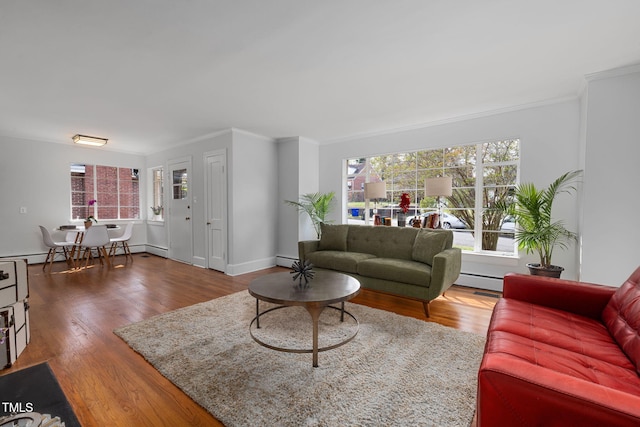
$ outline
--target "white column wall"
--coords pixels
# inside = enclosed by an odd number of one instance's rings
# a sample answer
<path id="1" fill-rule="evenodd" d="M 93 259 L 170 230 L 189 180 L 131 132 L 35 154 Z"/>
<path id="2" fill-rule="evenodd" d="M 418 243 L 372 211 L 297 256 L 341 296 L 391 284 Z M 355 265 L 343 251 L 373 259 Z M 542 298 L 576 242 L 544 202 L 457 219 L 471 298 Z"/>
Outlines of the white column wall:
<path id="1" fill-rule="evenodd" d="M 299 163 L 300 149 L 298 137 L 278 139 L 278 161 L 280 166 L 278 172 L 278 200 L 279 204 L 278 227 L 278 235 L 277 264 L 284 266 L 291 265 L 292 262 L 297 259 L 297 243 L 299 239 L 299 223 L 302 217 L 294 207 L 285 204 L 284 200 L 298 200 L 300 189 L 299 177 L 301 173 Z"/>
<path id="2" fill-rule="evenodd" d="M 585 170 L 583 203 L 581 280 L 618 286 L 640 265 L 640 227 L 636 219 L 640 210 L 640 166 L 640 146 L 638 142 L 640 134 L 640 66 L 589 76 L 586 97 L 586 126 L 584 144 L 584 166 Z"/>
<path id="3" fill-rule="evenodd" d="M 277 224 L 278 207 L 280 203 L 278 199 L 278 161 L 277 142 L 273 139 L 234 129 L 231 159 L 228 159 L 230 180 L 229 191 L 229 252 L 227 274 L 235 275 L 270 267 L 276 264 L 275 257 L 278 239 Z"/>
<path id="4" fill-rule="evenodd" d="M 319 148 L 317 142 L 306 138 L 293 137 L 278 140 L 278 151 L 279 173 L 278 181 L 279 199 L 282 203 L 279 207 L 278 224 L 279 235 L 278 246 L 278 265 L 289 267 L 293 261 L 298 259 L 297 241 L 302 240 L 308 240 L 317 238 L 315 231 L 308 215 L 298 213 L 295 208 L 284 203 L 284 200 L 299 200 L 300 195 L 318 192 L 319 172 Z"/>
<path id="5" fill-rule="evenodd" d="M 300 137 L 299 140 L 299 155 L 298 159 L 300 171 L 299 182 L 299 194 L 306 194 L 319 192 L 319 147 L 318 143 L 310 139 Z M 303 215 L 299 220 L 298 237 L 299 240 L 310 240 L 317 239 L 317 235 L 308 215 Z M 333 211 L 339 210 L 339 203 L 334 199 Z M 297 254 L 297 245 L 295 253 Z"/>

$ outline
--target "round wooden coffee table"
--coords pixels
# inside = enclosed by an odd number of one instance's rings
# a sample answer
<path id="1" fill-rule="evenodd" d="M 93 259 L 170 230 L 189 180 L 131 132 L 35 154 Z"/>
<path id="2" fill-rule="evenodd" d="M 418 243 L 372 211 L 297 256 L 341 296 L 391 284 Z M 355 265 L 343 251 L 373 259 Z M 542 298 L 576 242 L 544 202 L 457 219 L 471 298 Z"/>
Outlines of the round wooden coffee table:
<path id="1" fill-rule="evenodd" d="M 343 341 L 327 347 L 318 348 L 318 320 L 323 310 L 327 307 L 341 311 L 341 321 L 344 321 L 344 314 L 348 315 L 358 324 L 357 319 L 350 313 L 344 310 L 344 302 L 350 300 L 360 292 L 360 284 L 358 280 L 350 276 L 340 273 L 322 270 L 323 271 L 315 271 L 315 277 L 306 285 L 300 286 L 298 281 L 292 281 L 292 275 L 288 272 L 269 274 L 256 279 L 251 282 L 248 290 L 251 295 L 256 298 L 256 315 L 250 325 L 250 335 L 258 343 L 268 348 L 280 351 L 313 354 L 313 367 L 318 367 L 318 352 L 332 349 L 345 344 L 353 339 L 359 330 Z M 313 326 L 313 349 L 289 349 L 270 345 L 255 337 L 251 329 L 254 323 L 260 329 L 260 317 L 271 311 L 294 306 L 302 306 L 308 311 L 311 317 Z M 278 304 L 279 306 L 260 312 L 259 301 L 263 301 Z M 340 303 L 340 308 L 329 305 Z"/>

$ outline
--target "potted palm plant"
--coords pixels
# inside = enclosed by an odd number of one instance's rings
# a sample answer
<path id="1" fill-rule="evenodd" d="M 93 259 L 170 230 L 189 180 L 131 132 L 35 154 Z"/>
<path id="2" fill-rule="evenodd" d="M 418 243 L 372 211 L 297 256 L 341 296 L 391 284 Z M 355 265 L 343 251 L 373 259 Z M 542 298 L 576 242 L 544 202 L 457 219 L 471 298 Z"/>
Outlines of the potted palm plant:
<path id="1" fill-rule="evenodd" d="M 552 221 L 552 206 L 556 196 L 562 193 L 571 193 L 576 191 L 575 181 L 583 171 L 579 170 L 565 173 L 555 180 L 545 189 L 538 189 L 533 183 L 526 183 L 516 186 L 510 202 L 503 202 L 497 207 L 516 220 L 515 239 L 519 247 L 529 253 L 538 253 L 540 263 L 527 263 L 531 275 L 540 275 L 559 278 L 564 268 L 551 263 L 553 251 L 556 246 L 564 249 L 568 248 L 569 244 L 577 240 L 577 234 L 565 228 L 563 221 Z"/>
<path id="2" fill-rule="evenodd" d="M 326 193 L 318 193 L 301 194 L 300 201 L 285 200 L 286 203 L 297 208 L 299 212 L 303 212 L 307 213 L 313 225 L 319 240 L 321 233 L 320 223 L 327 223 L 326 217 L 330 211 L 331 203 L 335 194 L 334 192 Z"/>

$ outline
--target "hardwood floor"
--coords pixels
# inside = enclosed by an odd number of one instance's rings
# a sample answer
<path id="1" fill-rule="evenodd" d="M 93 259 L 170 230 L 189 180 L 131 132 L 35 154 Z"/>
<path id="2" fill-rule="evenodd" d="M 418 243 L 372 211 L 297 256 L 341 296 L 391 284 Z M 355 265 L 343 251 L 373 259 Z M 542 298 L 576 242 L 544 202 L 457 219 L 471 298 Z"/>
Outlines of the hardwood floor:
<path id="1" fill-rule="evenodd" d="M 52 271 L 43 272 L 42 265 L 29 265 L 31 342 L 13 366 L 0 372 L 4 375 L 42 362 L 48 361 L 83 426 L 216 426 L 221 424 L 159 373 L 112 332 L 115 328 L 162 313 L 247 289 L 251 280 L 263 274 L 284 270 L 279 267 L 234 277 L 146 254 L 135 254 L 133 262 L 126 262 L 123 256 L 116 257 L 113 269 L 94 265 L 78 271 L 67 271 L 65 263 L 54 263 Z M 498 294 L 454 286 L 445 295 L 432 302 L 430 321 L 484 335 Z M 352 302 L 358 303 L 426 320 L 420 302 L 364 290 Z"/>

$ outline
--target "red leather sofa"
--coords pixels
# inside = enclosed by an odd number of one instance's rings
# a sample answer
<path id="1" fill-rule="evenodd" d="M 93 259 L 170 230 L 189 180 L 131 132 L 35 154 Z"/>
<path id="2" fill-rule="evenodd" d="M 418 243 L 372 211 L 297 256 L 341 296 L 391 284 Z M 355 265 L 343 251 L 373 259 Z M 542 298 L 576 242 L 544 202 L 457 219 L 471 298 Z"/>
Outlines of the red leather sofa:
<path id="1" fill-rule="evenodd" d="M 479 427 L 498 426 L 640 426 L 640 267 L 620 288 L 535 276 L 509 274 L 505 276 L 503 296 L 495 306 L 489 328 L 482 362 L 479 369 L 476 422 Z"/>

